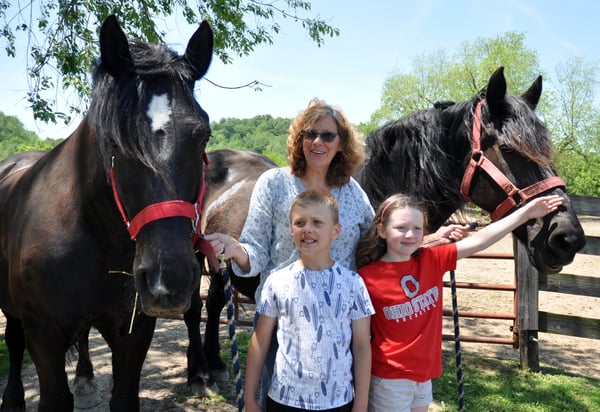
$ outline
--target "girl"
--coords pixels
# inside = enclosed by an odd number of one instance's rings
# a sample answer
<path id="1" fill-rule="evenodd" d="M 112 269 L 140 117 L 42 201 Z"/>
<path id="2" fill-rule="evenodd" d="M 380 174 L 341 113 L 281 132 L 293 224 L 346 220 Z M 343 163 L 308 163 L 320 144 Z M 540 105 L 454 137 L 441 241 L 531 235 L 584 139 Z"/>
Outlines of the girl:
<path id="1" fill-rule="evenodd" d="M 431 379 L 441 376 L 442 312 L 442 278 L 444 273 L 455 269 L 457 260 L 471 255 L 492 245 L 517 227 L 531 219 L 540 218 L 556 210 L 563 202 L 561 197 L 554 195 L 535 199 L 504 218 L 485 227 L 472 236 L 458 242 L 433 248 L 421 248 L 427 221 L 425 208 L 417 199 L 401 194 L 390 196 L 381 204 L 368 233 L 358 244 L 356 260 L 359 274 L 363 277 L 376 311 L 371 320 L 372 350 L 372 372 L 369 399 L 369 412 L 407 411 L 414 412 L 426 412 L 432 399 Z"/>

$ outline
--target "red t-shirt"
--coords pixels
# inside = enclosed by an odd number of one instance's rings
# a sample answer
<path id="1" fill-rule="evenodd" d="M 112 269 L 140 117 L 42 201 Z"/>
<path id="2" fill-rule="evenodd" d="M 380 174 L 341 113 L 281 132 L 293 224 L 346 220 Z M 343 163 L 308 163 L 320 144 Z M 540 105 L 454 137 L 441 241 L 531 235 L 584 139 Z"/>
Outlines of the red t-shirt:
<path id="1" fill-rule="evenodd" d="M 359 274 L 363 277 L 376 312 L 371 318 L 372 350 L 372 375 L 388 379 L 410 379 L 420 383 L 440 376 L 442 372 L 441 364 L 443 296 L 443 274 L 456 268 L 457 257 L 456 244 L 451 244 L 431 248 L 421 248 L 419 255 L 405 262 L 391 262 L 375 261 L 359 269 Z"/>

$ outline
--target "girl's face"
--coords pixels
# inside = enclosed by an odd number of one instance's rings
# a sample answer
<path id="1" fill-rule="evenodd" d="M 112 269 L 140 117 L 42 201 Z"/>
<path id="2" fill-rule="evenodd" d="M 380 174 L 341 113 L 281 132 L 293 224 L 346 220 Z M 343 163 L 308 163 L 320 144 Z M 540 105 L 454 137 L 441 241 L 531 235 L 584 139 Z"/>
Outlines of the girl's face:
<path id="1" fill-rule="evenodd" d="M 340 139 L 338 132 L 337 124 L 331 116 L 324 116 L 319 119 L 312 127 L 310 131 L 318 133 L 317 137 L 304 136 L 302 149 L 306 160 L 307 169 L 328 169 L 331 163 L 336 154 L 342 149 Z M 320 133 L 328 135 L 333 132 L 336 136 L 330 141 L 324 140 Z"/>
<path id="2" fill-rule="evenodd" d="M 391 211 L 385 224 L 379 224 L 377 229 L 380 237 L 386 240 L 387 248 L 386 252 L 382 258 L 385 261 L 404 261 L 409 260 L 412 254 L 421 246 L 424 235 L 424 217 L 422 212 L 417 209 L 407 207 L 405 208 L 398 208 Z"/>

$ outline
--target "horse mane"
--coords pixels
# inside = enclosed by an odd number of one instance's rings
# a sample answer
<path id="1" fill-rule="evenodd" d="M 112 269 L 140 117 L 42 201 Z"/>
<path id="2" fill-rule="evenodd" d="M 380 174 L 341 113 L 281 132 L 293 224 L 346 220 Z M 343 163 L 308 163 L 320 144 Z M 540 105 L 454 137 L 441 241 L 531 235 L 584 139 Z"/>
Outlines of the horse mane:
<path id="1" fill-rule="evenodd" d="M 452 184 L 439 184 L 453 179 L 460 179 L 455 166 L 463 161 L 453 147 L 456 142 L 449 142 L 450 138 L 456 134 L 456 129 L 466 127 L 462 121 L 465 117 L 472 118 L 464 112 L 474 105 L 470 102 L 457 103 L 445 102 L 430 109 L 419 111 L 390 122 L 370 134 L 367 140 L 367 156 L 370 167 L 364 171 L 368 176 L 363 181 L 376 183 L 368 190 L 374 194 L 373 198 L 375 207 L 384 200 L 387 194 L 401 192 L 422 197 L 426 194 L 428 199 L 446 199 L 448 207 L 456 209 L 465 202 Z M 440 206 L 440 202 L 435 201 L 436 208 Z M 404 159 L 403 163 L 393 159 Z"/>
<path id="2" fill-rule="evenodd" d="M 156 169 L 154 162 L 155 155 L 147 151 L 156 146 L 147 142 L 153 135 L 148 130 L 147 118 L 145 113 L 146 107 L 141 107 L 141 99 L 145 94 L 146 83 L 139 79 L 154 79 L 164 76 L 170 78 L 178 78 L 182 81 L 191 81 L 193 77 L 192 69 L 179 55 L 164 45 L 131 41 L 129 45 L 134 67 L 133 71 L 116 78 L 111 75 L 103 65 L 101 59 L 97 61 L 93 74 L 93 86 L 91 102 L 88 115 L 93 133 L 96 137 L 100 155 L 103 160 L 109 159 L 116 148 L 123 156 L 138 159 L 148 167 Z M 104 135 L 110 138 L 97 138 Z M 127 117 L 122 115 L 128 113 Z"/>
<path id="3" fill-rule="evenodd" d="M 508 149 L 538 164 L 543 167 L 553 168 L 552 162 L 553 152 L 552 144 L 549 131 L 523 99 L 511 95 L 507 95 L 503 107 L 501 116 L 509 121 L 504 121 L 504 127 L 502 131 L 502 135 L 498 136 L 496 131 L 490 125 L 486 129 L 486 134 Z M 488 115 L 485 110 L 483 116 Z M 483 124 L 490 123 L 484 120 Z"/>

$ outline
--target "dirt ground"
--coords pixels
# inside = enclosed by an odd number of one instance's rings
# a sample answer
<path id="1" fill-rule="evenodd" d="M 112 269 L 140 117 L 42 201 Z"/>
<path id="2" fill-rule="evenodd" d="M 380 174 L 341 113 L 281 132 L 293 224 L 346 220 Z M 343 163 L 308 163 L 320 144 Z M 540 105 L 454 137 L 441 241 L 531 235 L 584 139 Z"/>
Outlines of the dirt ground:
<path id="1" fill-rule="evenodd" d="M 184 323 L 178 320 L 159 319 L 154 339 L 143 368 L 140 394 L 142 411 L 156 411 L 184 412 L 193 411 L 216 412 L 236 411 L 234 381 L 220 384 L 222 397 L 198 398 L 191 395 L 186 384 L 186 358 L 187 334 Z M 539 333 L 539 351 L 540 365 L 559 368 L 573 374 L 600 379 L 600 343 L 596 340 Z M 459 262 L 456 274 L 457 281 L 468 281 L 488 283 L 513 283 L 514 270 L 512 260 L 465 259 Z M 541 292 L 539 298 L 540 310 L 556 313 L 600 319 L 600 298 L 572 297 L 573 296 Z M 98 383 L 98 404 L 93 407 L 76 410 L 96 412 L 108 410 L 110 371 L 110 355 L 102 338 L 96 332 L 90 336 L 91 354 Z M 469 291 L 458 289 L 458 304 L 460 309 L 466 311 L 511 312 L 513 307 L 512 292 Z M 511 322 L 502 320 L 460 319 L 461 336 L 489 336 L 511 338 Z M 519 359 L 519 351 L 510 345 L 461 342 L 462 353 L 475 353 L 489 357 Z M 573 263 L 562 270 L 567 273 L 600 277 L 600 256 L 578 255 Z M 26 394 L 27 410 L 36 410 L 39 397 L 36 373 L 32 364 L 22 371 Z M 600 219 L 582 218 L 582 224 L 587 235 L 600 236 Z M 509 236 L 488 250 L 492 252 L 512 252 L 512 238 Z M 444 334 L 453 335 L 452 318 L 447 318 L 444 323 Z M 71 383 L 74 376 L 75 360 L 66 366 Z M 446 308 L 451 309 L 451 299 L 449 289 L 444 299 Z M 454 351 L 454 342 L 444 342 L 444 349 Z M 221 334 L 223 342 L 228 340 L 225 324 Z M 0 318 L 0 328 L 4 331 L 4 319 Z M 238 331 L 243 330 L 249 331 L 248 327 L 238 327 Z M 245 310 L 252 311 L 251 305 L 246 305 Z M 4 387 L 4 380 L 0 384 Z"/>

